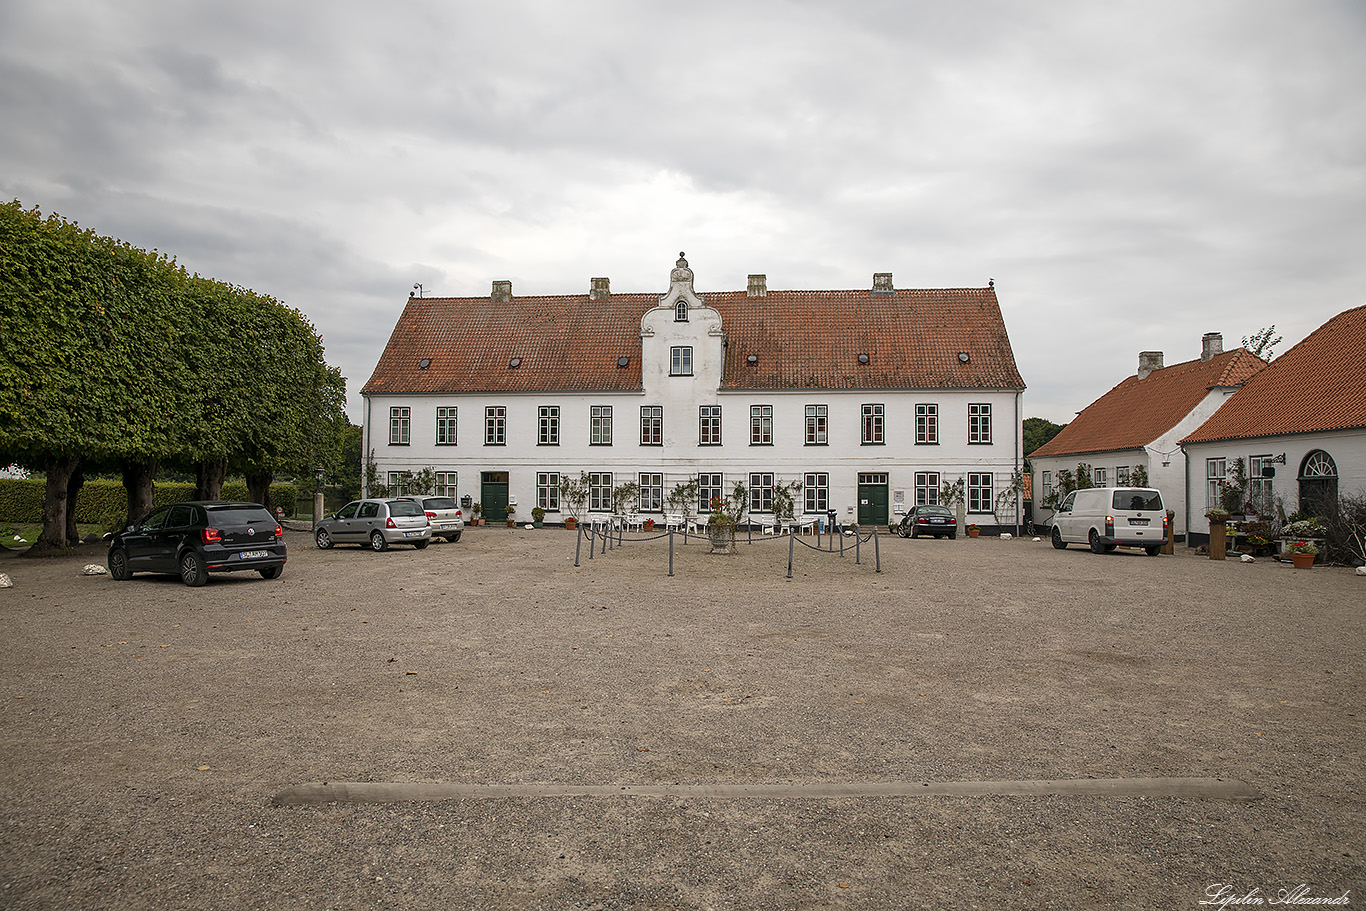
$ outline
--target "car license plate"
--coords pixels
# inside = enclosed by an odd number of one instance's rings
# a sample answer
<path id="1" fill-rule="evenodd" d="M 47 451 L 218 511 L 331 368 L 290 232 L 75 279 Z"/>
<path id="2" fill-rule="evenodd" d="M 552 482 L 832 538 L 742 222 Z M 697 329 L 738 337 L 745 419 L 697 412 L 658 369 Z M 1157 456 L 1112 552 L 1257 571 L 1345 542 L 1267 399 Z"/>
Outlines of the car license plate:
<path id="1" fill-rule="evenodd" d="M 421 537 L 423 532 L 412 531 L 404 532 L 404 536 L 408 538 Z"/>
<path id="2" fill-rule="evenodd" d="M 269 552 L 265 550 L 254 550 L 252 551 L 243 551 L 239 553 L 239 558 L 245 560 L 265 558 L 269 556 Z"/>
<path id="3" fill-rule="evenodd" d="M 1128 523 L 1132 526 L 1145 526 L 1149 525 L 1150 519 L 1139 519 L 1131 518 Z"/>
<path id="4" fill-rule="evenodd" d="M 945 519 L 941 518 L 932 518 L 931 521 L 932 524 L 944 524 Z"/>

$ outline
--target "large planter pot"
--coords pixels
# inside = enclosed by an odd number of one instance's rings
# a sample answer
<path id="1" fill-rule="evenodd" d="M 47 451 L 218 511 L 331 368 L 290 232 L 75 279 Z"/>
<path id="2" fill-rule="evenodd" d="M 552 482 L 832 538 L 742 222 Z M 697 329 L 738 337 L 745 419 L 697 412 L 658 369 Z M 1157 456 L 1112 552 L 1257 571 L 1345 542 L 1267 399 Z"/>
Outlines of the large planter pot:
<path id="1" fill-rule="evenodd" d="M 1210 530 L 1209 559 L 1214 560 L 1222 560 L 1226 559 L 1227 540 L 1225 523 L 1211 521 Z"/>
<path id="2" fill-rule="evenodd" d="M 710 554 L 735 554 L 735 527 L 727 525 L 709 525 L 706 530 L 711 544 Z"/>
<path id="3" fill-rule="evenodd" d="M 1309 569 L 1313 567 L 1316 558 L 1316 554 L 1302 553 L 1291 553 L 1291 560 L 1295 569 Z"/>

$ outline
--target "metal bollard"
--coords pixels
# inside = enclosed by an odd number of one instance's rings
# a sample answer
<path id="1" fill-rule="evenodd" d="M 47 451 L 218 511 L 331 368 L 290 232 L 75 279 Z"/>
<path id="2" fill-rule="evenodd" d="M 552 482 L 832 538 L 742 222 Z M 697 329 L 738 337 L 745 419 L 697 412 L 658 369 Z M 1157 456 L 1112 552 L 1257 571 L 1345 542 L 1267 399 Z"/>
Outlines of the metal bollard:
<path id="1" fill-rule="evenodd" d="M 668 574 L 671 578 L 674 574 L 674 529 L 670 526 L 668 529 L 669 551 L 669 570 Z"/>
<path id="2" fill-rule="evenodd" d="M 580 567 L 580 555 L 583 532 L 581 527 L 577 527 L 576 550 L 575 567 Z"/>
<path id="3" fill-rule="evenodd" d="M 880 561 L 880 548 L 877 525 L 875 525 L 873 529 L 873 539 L 875 550 L 875 565 L 877 574 L 881 572 Z"/>

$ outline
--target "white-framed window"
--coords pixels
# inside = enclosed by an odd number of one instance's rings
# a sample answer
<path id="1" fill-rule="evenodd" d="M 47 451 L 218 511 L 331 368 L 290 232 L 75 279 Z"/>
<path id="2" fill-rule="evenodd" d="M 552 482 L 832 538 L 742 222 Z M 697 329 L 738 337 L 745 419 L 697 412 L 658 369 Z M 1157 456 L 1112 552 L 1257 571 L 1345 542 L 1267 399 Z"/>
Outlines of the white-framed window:
<path id="1" fill-rule="evenodd" d="M 411 408 L 403 406 L 390 407 L 389 445 L 409 445 L 410 441 L 411 417 Z"/>
<path id="2" fill-rule="evenodd" d="M 916 445 L 938 445 L 938 404 L 925 403 L 916 405 Z"/>
<path id="3" fill-rule="evenodd" d="M 1227 459 L 1222 457 L 1207 459 L 1207 496 L 1206 509 L 1221 508 L 1220 494 L 1227 478 Z"/>
<path id="4" fill-rule="evenodd" d="M 652 472 L 639 473 L 638 480 L 640 491 L 639 508 L 641 512 L 662 512 L 664 500 L 662 473 Z"/>
<path id="5" fill-rule="evenodd" d="M 804 512 L 809 513 L 825 513 L 829 506 L 829 474 L 824 472 L 809 472 L 804 474 Z"/>
<path id="6" fill-rule="evenodd" d="M 560 411 L 559 406 L 539 406 L 538 411 L 538 445 L 549 446 L 559 445 Z"/>
<path id="7" fill-rule="evenodd" d="M 436 445 L 457 445 L 457 407 L 451 406 L 449 407 L 437 407 L 436 412 Z"/>
<path id="8" fill-rule="evenodd" d="M 700 409 L 699 445 L 721 445 L 721 405 L 702 405 Z"/>
<path id="9" fill-rule="evenodd" d="M 772 435 L 773 429 L 773 409 L 771 405 L 752 405 L 751 410 L 751 445 L 772 445 L 773 441 Z"/>
<path id="10" fill-rule="evenodd" d="M 773 473 L 762 472 L 758 473 L 750 473 L 750 503 L 749 508 L 751 512 L 769 513 L 773 511 L 773 499 L 774 477 Z"/>
<path id="11" fill-rule="evenodd" d="M 1107 468 L 1103 467 L 1097 467 L 1092 470 L 1092 482 L 1094 487 L 1104 487 L 1108 486 L 1107 480 L 1108 476 Z"/>
<path id="12" fill-rule="evenodd" d="M 915 482 L 915 505 L 935 505 L 939 504 L 940 484 L 940 474 L 936 472 L 916 472 L 914 476 Z"/>
<path id="13" fill-rule="evenodd" d="M 662 406 L 656 405 L 648 405 L 640 407 L 640 441 L 641 445 L 657 446 L 662 445 Z"/>
<path id="14" fill-rule="evenodd" d="M 559 511 L 560 485 L 560 472 L 537 472 L 537 505 L 548 512 Z"/>
<path id="15" fill-rule="evenodd" d="M 1043 470 L 1041 473 L 1041 496 L 1044 500 L 1052 493 L 1053 487 L 1052 470 Z"/>
<path id="16" fill-rule="evenodd" d="M 723 497 L 723 474 L 718 472 L 699 473 L 698 477 L 699 485 L 699 496 L 698 515 L 705 515 L 711 511 L 711 499 Z"/>
<path id="17" fill-rule="evenodd" d="M 992 512 L 993 498 L 993 477 L 991 472 L 968 472 L 967 477 L 967 511 L 974 513 L 987 513 Z"/>
<path id="18" fill-rule="evenodd" d="M 1131 475 L 1130 466 L 1120 466 L 1116 468 L 1116 486 L 1122 487 L 1129 486 Z"/>
<path id="19" fill-rule="evenodd" d="M 880 445 L 884 443 L 884 429 L 885 407 L 880 404 L 864 404 L 862 408 L 861 443 L 865 445 Z"/>
<path id="20" fill-rule="evenodd" d="M 612 406 L 606 405 L 595 405 L 590 407 L 590 445 L 612 445 Z"/>
<path id="21" fill-rule="evenodd" d="M 435 486 L 434 495 L 448 497 L 452 499 L 457 499 L 458 483 L 458 471 L 443 472 L 437 471 L 435 475 Z"/>
<path id="22" fill-rule="evenodd" d="M 1249 467 L 1247 475 L 1247 501 L 1258 514 L 1264 516 L 1271 515 L 1274 511 L 1273 477 L 1267 476 L 1267 470 L 1272 468 L 1271 455 L 1249 456 Z"/>
<path id="23" fill-rule="evenodd" d="M 828 405 L 805 405 L 806 431 L 806 445 L 828 445 Z"/>
<path id="24" fill-rule="evenodd" d="M 673 346 L 671 350 L 670 369 L 670 376 L 689 376 L 693 375 L 692 346 Z"/>
<path id="25" fill-rule="evenodd" d="M 387 484 L 390 496 L 405 496 L 408 492 L 408 485 L 412 478 L 411 473 L 406 471 L 392 471 L 387 473 Z"/>
<path id="26" fill-rule="evenodd" d="M 506 432 L 507 410 L 505 406 L 486 406 L 485 445 L 506 445 Z"/>
<path id="27" fill-rule="evenodd" d="M 675 306 L 675 321 L 682 322 L 689 320 L 688 310 L 688 306 L 686 302 L 680 300 Z"/>
<path id="28" fill-rule="evenodd" d="M 990 444 L 992 440 L 991 419 L 991 404 L 983 403 L 969 403 L 968 408 L 968 443 L 973 444 Z"/>
<path id="29" fill-rule="evenodd" d="M 589 472 L 589 510 L 595 512 L 610 512 L 612 508 L 612 496 L 613 486 L 611 472 Z"/>

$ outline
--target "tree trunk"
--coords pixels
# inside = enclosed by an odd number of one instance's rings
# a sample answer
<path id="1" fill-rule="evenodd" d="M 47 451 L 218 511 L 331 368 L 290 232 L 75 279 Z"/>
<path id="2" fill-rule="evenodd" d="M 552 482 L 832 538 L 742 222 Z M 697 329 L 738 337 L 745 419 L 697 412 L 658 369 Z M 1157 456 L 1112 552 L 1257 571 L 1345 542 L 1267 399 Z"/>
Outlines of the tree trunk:
<path id="1" fill-rule="evenodd" d="M 246 473 L 245 477 L 248 493 L 248 499 L 269 508 L 268 497 L 270 485 L 273 480 L 273 473 L 269 470 L 251 470 Z"/>
<path id="2" fill-rule="evenodd" d="M 226 474 L 226 458 L 202 460 L 197 466 L 197 473 L 195 498 L 199 500 L 216 500 L 221 499 L 223 485 Z"/>
<path id="3" fill-rule="evenodd" d="M 53 456 L 46 463 L 46 478 L 43 517 L 43 529 L 30 553 L 56 549 L 64 549 L 67 545 L 66 537 L 67 533 L 68 495 L 70 481 L 78 466 L 79 459 L 68 456 Z"/>
<path id="4" fill-rule="evenodd" d="M 67 502 L 66 539 L 71 546 L 79 543 L 80 539 L 76 517 L 79 493 L 84 483 L 84 475 L 83 468 L 78 464 L 68 480 Z"/>
<path id="5" fill-rule="evenodd" d="M 124 462 L 122 470 L 123 482 L 126 493 L 128 509 L 124 523 L 125 527 L 135 525 L 150 512 L 154 504 L 154 479 L 158 469 L 158 463 L 155 459 L 145 461 L 129 460 Z"/>

